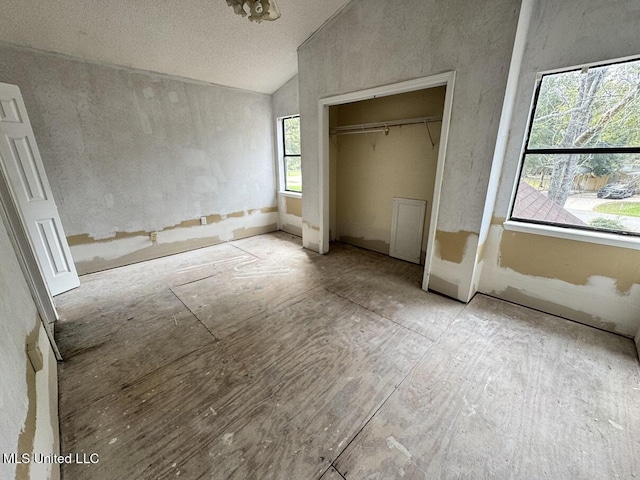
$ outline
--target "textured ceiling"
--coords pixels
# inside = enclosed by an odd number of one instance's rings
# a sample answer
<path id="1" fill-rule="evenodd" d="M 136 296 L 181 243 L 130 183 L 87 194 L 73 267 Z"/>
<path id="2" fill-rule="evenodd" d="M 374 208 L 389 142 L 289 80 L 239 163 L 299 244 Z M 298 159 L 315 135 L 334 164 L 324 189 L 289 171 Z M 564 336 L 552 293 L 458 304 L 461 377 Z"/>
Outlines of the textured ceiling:
<path id="1" fill-rule="evenodd" d="M 297 73 L 297 47 L 350 0 L 276 0 L 282 16 L 274 22 L 254 23 L 233 13 L 223 0 L 2 0 L 0 19 L 0 42 L 31 47 L 96 61 L 163 73 L 270 94 L 276 90 Z"/>

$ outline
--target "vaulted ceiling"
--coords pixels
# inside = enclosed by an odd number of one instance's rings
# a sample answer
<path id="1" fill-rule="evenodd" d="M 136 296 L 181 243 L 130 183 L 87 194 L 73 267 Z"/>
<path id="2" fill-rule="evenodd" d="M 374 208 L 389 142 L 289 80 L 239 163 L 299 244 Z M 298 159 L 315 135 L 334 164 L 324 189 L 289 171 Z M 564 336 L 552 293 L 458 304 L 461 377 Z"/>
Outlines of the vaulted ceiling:
<path id="1" fill-rule="evenodd" d="M 297 73 L 297 47 L 350 0 L 276 0 L 282 17 L 274 22 L 254 23 L 235 14 L 223 0 L 3 0 L 0 17 L 0 42 L 65 54 L 84 59 L 174 75 L 268 94 L 272 93 Z"/>

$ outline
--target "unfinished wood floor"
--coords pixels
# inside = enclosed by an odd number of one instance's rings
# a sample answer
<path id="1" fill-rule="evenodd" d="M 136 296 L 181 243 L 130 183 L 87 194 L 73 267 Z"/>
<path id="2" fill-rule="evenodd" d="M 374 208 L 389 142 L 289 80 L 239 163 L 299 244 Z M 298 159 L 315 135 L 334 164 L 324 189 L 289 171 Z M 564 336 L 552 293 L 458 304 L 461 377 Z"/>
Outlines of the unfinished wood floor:
<path id="1" fill-rule="evenodd" d="M 57 325 L 57 337 L 65 361 L 59 367 L 62 453 L 99 453 L 99 464 L 63 466 L 63 480 L 96 479 L 378 479 L 587 479 L 640 478 L 640 370 L 633 341 L 478 294 L 468 306 L 419 289 L 423 268 L 349 246 L 335 245 L 325 257 L 301 249 L 298 238 L 278 232 L 82 277 L 82 287 L 56 298 L 62 319 Z"/>

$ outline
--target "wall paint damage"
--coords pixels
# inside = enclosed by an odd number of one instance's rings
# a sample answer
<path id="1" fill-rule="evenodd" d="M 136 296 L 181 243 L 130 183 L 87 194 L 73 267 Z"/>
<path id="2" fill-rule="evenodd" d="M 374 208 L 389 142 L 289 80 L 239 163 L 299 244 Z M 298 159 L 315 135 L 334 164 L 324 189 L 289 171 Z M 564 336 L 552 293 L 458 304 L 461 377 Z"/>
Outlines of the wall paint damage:
<path id="1" fill-rule="evenodd" d="M 496 160 L 502 167 L 493 216 L 488 232 L 479 290 L 498 297 L 631 337 L 640 332 L 640 251 L 538 235 L 504 231 L 502 221 L 508 216 L 508 207 L 517 170 L 537 72 L 640 54 L 640 38 L 637 34 L 637 17 L 640 12 L 637 2 L 624 0 L 605 5 L 595 0 L 573 0 L 565 2 L 539 0 L 534 2 L 530 25 L 526 26 L 526 48 L 522 48 L 514 99 L 514 108 L 504 155 Z"/>
<path id="2" fill-rule="evenodd" d="M 43 325 L 38 316 L 35 305 L 6 231 L 4 223 L 0 220 L 0 256 L 2 263 L 0 270 L 0 343 L 0 363 L 2 367 L 0 374 L 0 403 L 1 407 L 0 424 L 0 453 L 36 453 L 50 454 L 59 452 L 57 379 L 57 364 Z M 22 465 L 18 469 L 15 464 L 0 462 L 0 479 L 24 478 L 59 479 L 59 465 L 49 464 Z M 27 349 L 36 347 L 42 352 L 42 369 L 35 372 L 27 354 Z"/>
<path id="3" fill-rule="evenodd" d="M 614 279 L 617 294 L 624 296 L 628 295 L 633 286 L 640 283 L 640 251 L 581 242 L 515 232 L 503 231 L 500 245 L 499 266 L 503 268 L 509 268 L 521 274 L 561 280 L 574 285 L 587 285 L 592 277 L 599 276 Z"/>
<path id="4" fill-rule="evenodd" d="M 436 255 L 442 260 L 457 264 L 461 264 L 464 260 L 464 256 L 467 250 L 467 245 L 470 237 L 476 234 L 466 231 L 452 232 L 448 232 L 437 230 L 436 233 Z"/>
<path id="5" fill-rule="evenodd" d="M 173 228 L 179 231 L 170 241 L 188 240 L 187 231 L 200 240 L 205 236 L 234 239 L 233 231 L 277 224 L 267 216 L 258 224 L 252 215 L 243 215 L 244 220 L 227 225 L 222 233 L 193 228 L 193 233 L 179 224 L 206 216 L 222 216 L 226 212 L 251 212 L 267 206 L 276 206 L 276 174 L 272 159 L 273 145 L 272 110 L 270 96 L 115 67 L 94 64 L 23 48 L 0 46 L 0 81 L 20 85 L 65 230 L 73 242 L 83 241 L 83 234 L 95 240 L 112 239 L 109 243 L 76 244 L 74 258 L 79 265 L 94 259 L 110 260 L 116 254 L 124 258 L 145 247 L 139 232 L 165 232 Z"/>
<path id="6" fill-rule="evenodd" d="M 111 239 L 93 239 L 87 235 L 73 237 L 70 242 L 72 255 L 76 264 L 79 274 L 85 274 L 195 249 L 200 248 L 277 230 L 278 212 L 275 206 L 247 212 L 234 212 L 227 215 L 212 215 L 206 216 L 207 225 L 201 225 L 200 219 L 186 221 L 153 233 L 153 238 L 150 232 L 138 232 L 117 234 Z M 101 253 L 96 256 L 96 250 Z"/>
<path id="7" fill-rule="evenodd" d="M 436 231 L 436 253 L 433 260 L 432 272 L 429 284 L 429 288 L 450 297 L 463 300 L 469 295 L 470 285 L 473 275 L 474 263 L 467 260 L 471 257 L 475 257 L 477 249 L 478 235 L 470 232 L 461 232 L 453 233 Z"/>
<path id="8" fill-rule="evenodd" d="M 279 229 L 288 233 L 299 236 L 302 236 L 302 198 L 299 196 L 291 196 L 291 194 L 283 193 L 279 193 L 279 217 L 278 221 Z"/>
<path id="9" fill-rule="evenodd" d="M 423 2 L 371 0 L 352 2 L 337 16 L 298 50 L 300 99 L 302 121 L 303 201 L 303 246 L 315 249 L 321 244 L 316 230 L 307 227 L 320 225 L 319 115 L 318 102 L 323 98 L 456 70 L 456 81 L 437 229 L 444 232 L 479 232 L 491 163 L 517 21 L 520 2 L 515 0 L 493 0 L 486 2 L 439 2 L 432 0 Z M 471 295 L 472 274 L 475 267 L 476 247 L 458 263 L 441 263 L 435 257 L 431 270 L 432 278 L 459 277 L 463 284 L 456 297 L 467 302 Z"/>
<path id="10" fill-rule="evenodd" d="M 505 231 L 499 223 L 490 228 L 479 291 L 513 302 L 627 336 L 632 337 L 636 334 L 640 320 L 638 315 L 640 300 L 640 252 L 601 245 L 587 244 L 560 239 Z"/>

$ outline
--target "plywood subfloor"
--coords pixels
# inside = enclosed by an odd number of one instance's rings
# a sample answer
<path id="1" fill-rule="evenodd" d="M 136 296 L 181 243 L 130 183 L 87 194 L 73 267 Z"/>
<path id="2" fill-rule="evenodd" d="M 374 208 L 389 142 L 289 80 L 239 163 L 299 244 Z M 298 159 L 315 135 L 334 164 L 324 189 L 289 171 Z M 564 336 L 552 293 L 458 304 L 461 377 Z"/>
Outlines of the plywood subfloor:
<path id="1" fill-rule="evenodd" d="M 59 366 L 62 453 L 99 453 L 99 464 L 63 466 L 63 479 L 241 479 L 542 478 L 565 479 L 635 478 L 640 470 L 640 374 L 633 341 L 480 295 L 467 305 L 420 290 L 421 267 L 337 243 L 325 257 L 302 249 L 298 238 L 278 232 L 82 277 L 82 287 L 56 298 L 62 319 L 57 325 L 57 337 L 65 362 Z"/>

